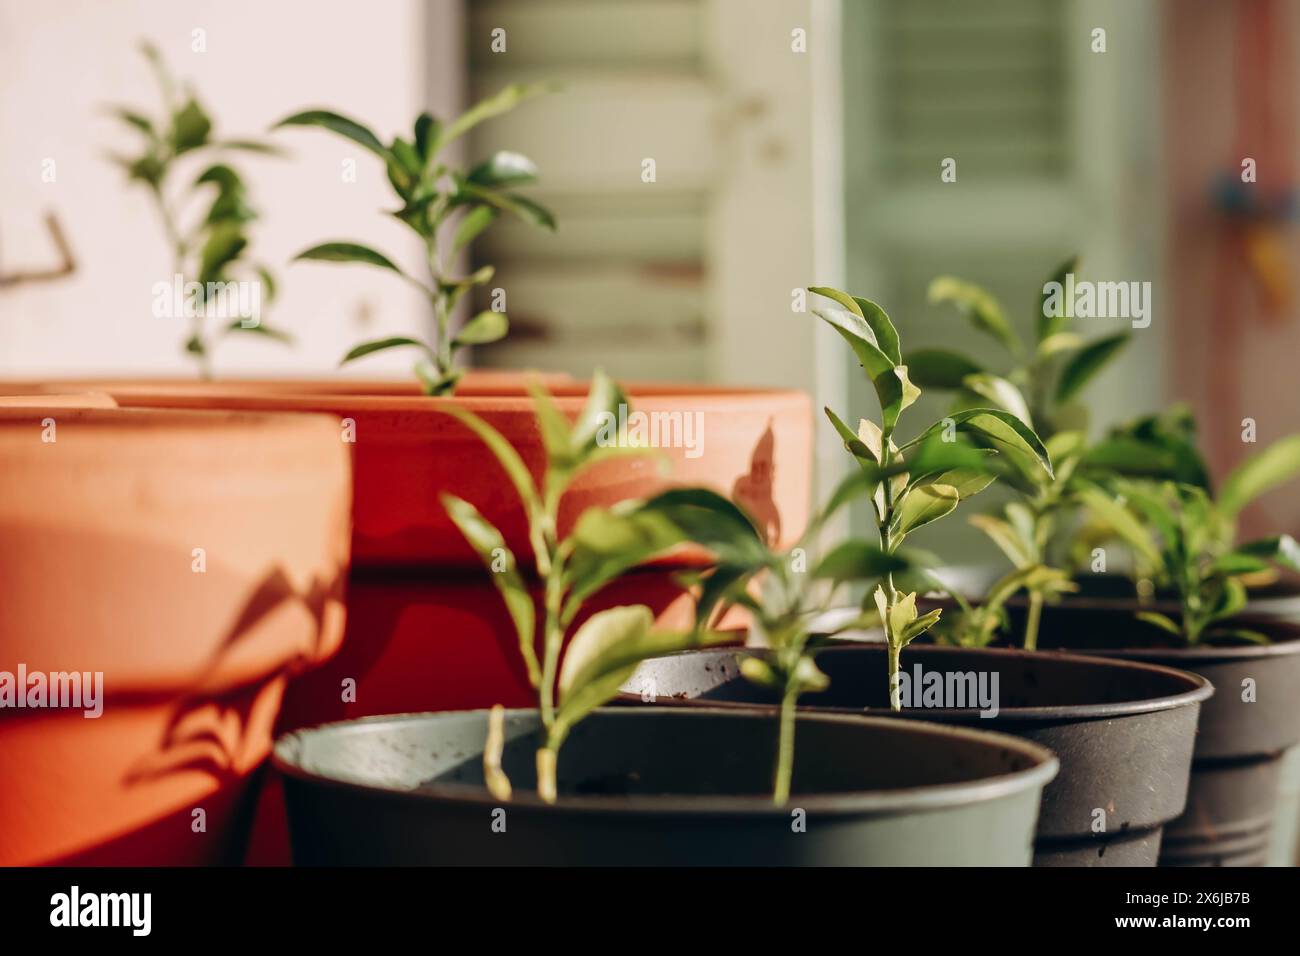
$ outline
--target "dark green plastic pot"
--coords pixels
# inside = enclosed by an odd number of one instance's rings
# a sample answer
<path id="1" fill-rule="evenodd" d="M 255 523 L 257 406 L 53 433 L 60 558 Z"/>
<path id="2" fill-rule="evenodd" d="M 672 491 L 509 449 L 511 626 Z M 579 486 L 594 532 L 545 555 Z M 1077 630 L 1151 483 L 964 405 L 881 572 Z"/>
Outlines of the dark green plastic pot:
<path id="1" fill-rule="evenodd" d="M 1164 826 L 1184 812 L 1199 709 L 1213 691 L 1208 682 L 1195 675 L 1161 667 L 1057 653 L 911 646 L 903 654 L 902 671 L 913 676 L 916 668 L 948 678 L 968 674 L 998 675 L 998 713 L 988 717 L 969 707 L 913 707 L 895 715 L 889 710 L 886 652 L 881 644 L 828 647 L 817 653 L 817 664 L 830 678 L 829 690 L 802 695 L 799 706 L 810 710 L 913 718 L 1014 734 L 1052 750 L 1060 758 L 1061 773 L 1045 790 L 1035 843 L 1035 866 L 1155 866 Z M 686 652 L 644 662 L 625 686 L 629 700 L 651 692 L 661 700 L 712 706 L 776 707 L 775 697 L 740 676 L 738 660 L 750 651 L 729 649 Z"/>
<path id="2" fill-rule="evenodd" d="M 650 708 L 601 709 L 574 728 L 559 757 L 559 802 L 547 806 L 535 796 L 534 757 L 540 723 L 536 711 L 509 711 L 503 764 L 516 795 L 502 804 L 484 790 L 481 760 L 488 715 L 483 711 L 402 715 L 330 724 L 285 735 L 275 745 L 273 763 L 284 776 L 294 861 L 306 865 L 1027 865 L 1042 788 L 1056 773 L 1057 761 L 1047 750 L 1015 737 L 926 724 L 830 715 L 801 715 L 797 722 L 793 795 L 787 807 L 774 807 L 770 795 L 777 725 L 767 714 L 726 710 Z"/>
<path id="3" fill-rule="evenodd" d="M 1277 820 L 1279 813 L 1291 814 L 1283 793 L 1284 754 L 1300 742 L 1300 626 L 1273 617 L 1243 614 L 1232 622 L 1270 635 L 1271 645 L 1184 646 L 1164 632 L 1133 617 L 1131 608 L 1092 598 L 1068 598 L 1043 610 L 1039 645 L 1188 670 L 1207 678 L 1217 691 L 1202 709 L 1185 814 L 1167 827 L 1159 863 L 1171 866 L 1258 866 L 1287 852 L 1273 843 L 1293 838 Z M 1021 610 L 1011 607 L 1011 633 L 1016 633 L 1022 622 Z M 1253 700 L 1243 691 L 1253 686 Z"/>

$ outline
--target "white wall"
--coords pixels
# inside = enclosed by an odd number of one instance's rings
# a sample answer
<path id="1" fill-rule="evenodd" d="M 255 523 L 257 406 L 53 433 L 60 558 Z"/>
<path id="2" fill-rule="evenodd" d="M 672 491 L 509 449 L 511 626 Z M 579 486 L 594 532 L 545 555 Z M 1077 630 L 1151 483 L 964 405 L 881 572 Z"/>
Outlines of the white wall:
<path id="1" fill-rule="evenodd" d="M 44 268 L 56 260 L 42 221 L 45 209 L 57 211 L 76 255 L 79 270 L 65 281 L 0 290 L 0 375 L 23 376 L 64 372 L 166 372 L 190 368 L 180 351 L 183 320 L 153 318 L 151 286 L 171 274 L 168 249 L 147 195 L 102 157 L 105 151 L 132 147 L 131 135 L 100 110 L 105 103 L 127 103 L 154 113 L 159 101 L 152 74 L 135 46 L 146 37 L 159 46 L 175 75 L 192 80 L 220 136 L 261 137 L 273 121 L 301 108 L 326 105 L 365 120 L 385 141 L 399 129 L 406 133 L 433 86 L 433 100 L 459 95 L 454 83 L 443 84 L 425 59 L 425 36 L 454 36 L 454 31 L 426 29 L 426 16 L 442 16 L 449 7 L 440 1 L 429 14 L 418 0 L 391 0 L 367 6 L 335 0 L 165 2 L 161 0 L 0 1 L 0 270 Z M 419 250 L 404 227 L 379 211 L 395 208 L 381 164 L 365 151 L 321 130 L 280 131 L 273 139 L 293 151 L 288 159 L 240 158 L 265 219 L 255 233 L 253 249 L 276 268 L 281 296 L 266 319 L 293 331 L 300 340 L 292 350 L 251 336 L 228 339 L 216 357 L 217 372 L 327 372 L 358 338 L 414 331 L 428 319 L 419 295 L 395 277 L 358 266 L 286 263 L 293 253 L 329 238 L 353 238 L 374 244 L 414 270 L 419 268 Z M 354 369 L 358 374 L 406 373 L 411 357 L 398 352 L 373 357 Z M 342 183 L 341 162 L 354 156 L 358 182 Z M 194 29 L 206 30 L 206 53 L 190 50 Z M 42 183 L 42 162 L 55 160 L 56 182 Z M 357 319 L 363 307 L 373 314 L 367 325 Z"/>

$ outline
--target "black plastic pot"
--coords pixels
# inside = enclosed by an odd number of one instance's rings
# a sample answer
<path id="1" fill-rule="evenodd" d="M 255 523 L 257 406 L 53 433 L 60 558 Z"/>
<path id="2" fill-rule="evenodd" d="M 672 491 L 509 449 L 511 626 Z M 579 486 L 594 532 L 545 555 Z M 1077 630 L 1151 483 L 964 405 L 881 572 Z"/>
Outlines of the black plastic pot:
<path id="1" fill-rule="evenodd" d="M 1040 634 L 1040 647 L 1054 647 L 1183 669 L 1200 674 L 1215 685 L 1216 695 L 1203 707 L 1195 752 L 1186 813 L 1167 827 L 1160 864 L 1178 866 L 1211 865 L 1230 866 L 1263 865 L 1270 857 L 1270 841 L 1287 838 L 1276 824 L 1284 751 L 1300 743 L 1300 626 L 1270 616 L 1242 615 L 1235 623 L 1269 634 L 1275 642 L 1269 645 L 1179 646 L 1171 636 L 1133 617 L 1131 606 L 1102 599 L 1070 598 L 1044 609 Z M 1011 608 L 1011 633 L 1017 633 L 1022 624 L 1019 608 Z M 1247 699 L 1247 689 L 1253 688 L 1253 700 Z"/>
<path id="2" fill-rule="evenodd" d="M 900 716 L 1011 733 L 1053 750 L 1061 761 L 1061 773 L 1045 790 L 1035 842 L 1034 865 L 1151 866 L 1157 861 L 1163 825 L 1179 816 L 1184 808 L 1198 712 L 1213 690 L 1203 678 L 1167 668 L 1054 653 L 913 646 L 904 651 L 903 670 L 912 676 L 917 668 L 942 675 L 998 675 L 998 713 L 987 717 L 968 707 L 911 707 Z M 691 652 L 645 661 L 625 687 L 627 701 L 649 697 L 714 706 L 776 706 L 773 696 L 740 677 L 738 661 L 746 652 L 733 649 Z M 886 652 L 882 646 L 856 645 L 821 650 L 816 664 L 831 678 L 829 690 L 800 697 L 801 709 L 888 715 Z"/>
<path id="3" fill-rule="evenodd" d="M 294 732 L 278 740 L 272 760 L 285 779 L 294 861 L 300 864 L 607 865 L 1026 865 L 1042 789 L 1057 771 L 1057 761 L 1047 750 L 1014 737 L 947 727 L 831 715 L 802 715 L 797 721 L 793 796 L 786 807 L 773 806 L 770 795 L 777 725 L 767 714 L 709 709 L 611 708 L 597 711 L 573 730 L 559 757 L 559 802 L 548 806 L 535 796 L 534 758 L 539 722 L 536 711 L 508 711 L 503 767 L 514 783 L 514 799 L 502 804 L 484 790 L 481 757 L 486 735 L 486 711 L 373 717 Z"/>

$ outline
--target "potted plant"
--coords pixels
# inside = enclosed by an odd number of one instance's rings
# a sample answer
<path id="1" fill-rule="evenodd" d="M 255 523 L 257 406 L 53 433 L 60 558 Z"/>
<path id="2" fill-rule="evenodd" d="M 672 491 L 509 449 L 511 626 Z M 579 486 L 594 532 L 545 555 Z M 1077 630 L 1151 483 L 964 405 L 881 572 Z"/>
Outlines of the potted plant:
<path id="1" fill-rule="evenodd" d="M 1102 540 L 1101 533 L 1123 540 L 1135 553 L 1135 571 L 1174 595 L 1177 601 L 1134 603 L 1102 599 L 1078 599 L 1063 603 L 1051 618 L 1052 645 L 1186 668 L 1207 677 L 1220 689 L 1202 717 L 1187 813 L 1170 828 L 1161 860 L 1169 864 L 1249 865 L 1265 862 L 1273 835 L 1284 753 L 1300 741 L 1300 627 L 1282 618 L 1250 612 L 1247 583 L 1277 566 L 1295 570 L 1300 550 L 1288 534 L 1236 544 L 1236 517 L 1252 499 L 1300 473 L 1300 435 L 1282 439 L 1245 461 L 1226 478 L 1216 494 L 1198 484 L 1118 478 L 1109 482 L 1120 501 L 1096 490 L 1086 498 L 1092 520 L 1089 541 Z M 1159 595 L 1155 586 L 1136 590 Z"/>
<path id="2" fill-rule="evenodd" d="M 523 704 L 531 698 L 526 675 L 504 638 L 509 621 L 483 591 L 475 557 L 438 501 L 444 492 L 469 500 L 499 526 L 513 548 L 527 542 L 510 497 L 486 479 L 496 462 L 467 429 L 442 411 L 453 404 L 481 416 L 508 437 L 536 478 L 544 466 L 544 452 L 522 375 L 460 369 L 465 348 L 505 333 L 505 314 L 486 312 L 455 330 L 452 308 L 492 272 L 486 265 L 462 277 L 454 262 L 471 238 L 504 214 L 552 226 L 550 214 L 515 190 L 537 171 L 519 154 L 505 150 L 455 167 L 447 158 L 446 145 L 533 95 L 535 88 L 510 87 L 451 119 L 420 116 L 409 133 L 383 141 L 364 124 L 327 110 L 306 110 L 284 120 L 282 128 L 315 126 L 338 132 L 377 156 L 394 187 L 402 217 L 429 252 L 434 339 L 413 344 L 393 336 L 359 345 L 344 358 L 355 362 L 381 348 L 407 347 L 421 356 L 413 382 L 285 381 L 174 384 L 118 382 L 45 384 L 45 390 L 100 388 L 125 407 L 324 412 L 340 418 L 339 438 L 352 453 L 355 483 L 349 633 L 339 659 L 292 687 L 283 716 L 288 727 L 343 717 L 437 707 L 481 707 L 496 702 Z M 574 483 L 559 505 L 562 531 L 589 505 L 652 495 L 673 482 L 704 486 L 745 501 L 781 543 L 795 540 L 806 523 L 811 460 L 808 399 L 794 391 L 632 383 L 638 421 L 674 464 L 671 479 L 641 460 L 607 460 Z M 674 557 L 617 582 L 605 592 L 605 600 L 648 604 L 665 623 L 689 620 L 689 603 L 674 574 L 696 558 Z M 389 268 L 393 260 L 355 243 L 320 244 L 303 254 L 307 260 L 346 260 Z M 552 388 L 559 412 L 571 418 L 580 412 L 590 386 L 562 375 L 539 376 Z M 441 656 L 427 654 L 431 634 Z"/>
<path id="3" fill-rule="evenodd" d="M 610 423 L 627 399 L 598 375 L 585 410 L 571 426 L 543 392 L 536 395 L 538 427 L 546 444 L 547 470 L 538 482 L 504 436 L 481 418 L 453 411 L 494 453 L 522 506 L 544 599 L 541 619 L 505 536 L 466 500 L 444 495 L 444 504 L 489 571 L 506 607 L 539 705 L 534 711 L 440 713 L 369 719 L 291 733 L 276 744 L 275 763 L 285 777 L 296 859 L 303 863 L 608 864 L 636 861 L 675 864 L 1024 864 L 1040 789 L 1056 768 L 1045 750 L 1000 736 L 827 716 L 771 721 L 755 713 L 602 708 L 647 656 L 709 643 L 720 637 L 705 629 L 656 631 L 648 607 L 610 607 L 591 616 L 564 641 L 586 601 L 611 579 L 665 548 L 703 541 L 725 561 L 709 577 L 734 566 L 773 560 L 762 535 L 733 503 L 708 489 L 673 489 L 648 500 L 584 510 L 570 535 L 557 532 L 559 496 L 578 473 L 604 457 L 635 451 Z M 802 601 L 797 609 L 775 611 L 789 637 L 765 673 L 779 680 L 787 698 L 819 680 L 801 649 Z M 852 577 L 864 562 L 877 574 L 890 558 L 875 547 L 847 546 L 830 553 L 814 573 L 833 581 Z M 796 737 L 807 761 L 791 760 Z M 775 752 L 775 793 L 769 782 Z"/>
<path id="4" fill-rule="evenodd" d="M 1012 414 L 1042 437 L 1052 462 L 1052 471 L 1006 475 L 1005 482 L 1017 492 L 1017 498 L 1003 506 L 1000 514 L 976 514 L 969 518 L 1010 560 L 1014 568 L 989 589 L 1003 601 L 1023 591 L 1027 605 L 1021 645 L 1035 650 L 1043 605 L 1076 588 L 1066 570 L 1054 564 L 1051 547 L 1061 526 L 1076 509 L 1077 474 L 1089 464 L 1087 441 L 1088 413 L 1078 397 L 1085 385 L 1128 343 L 1127 331 L 1086 341 L 1072 329 L 1067 311 L 1048 307 L 1048 296 L 1079 268 L 1077 256 L 1063 263 L 1042 288 L 1032 349 L 1027 347 L 1008 320 L 1000 302 L 983 288 L 952 276 L 937 277 L 929 286 L 929 301 L 950 304 L 1002 347 L 1009 365 L 999 372 L 989 371 L 970 356 L 947 349 L 921 349 L 906 356 L 913 380 L 921 387 L 952 391 L 956 410 L 989 403 Z M 989 642 L 995 626 L 994 611 L 1002 602 L 985 601 L 983 610 L 967 627 L 968 606 L 948 618 L 947 636 L 962 644 Z"/>
<path id="5" fill-rule="evenodd" d="M 271 155 L 275 150 L 259 141 L 215 138 L 213 121 L 191 88 L 180 89 L 155 46 L 145 43 L 140 47 L 156 73 L 162 99 L 162 116 L 152 116 L 128 106 L 112 107 L 112 113 L 142 141 L 138 154 L 110 156 L 126 173 L 129 181 L 146 187 L 172 250 L 171 274 L 154 288 L 155 316 L 188 320 L 189 332 L 183 343 L 184 352 L 194 360 L 203 379 L 212 377 L 212 354 L 217 344 L 229 334 L 250 333 L 287 343 L 289 335 L 262 321 L 261 308 L 275 297 L 275 280 L 268 266 L 249 257 L 250 225 L 259 218 L 244 180 L 229 154 L 240 151 Z M 176 182 L 192 159 L 200 160 L 203 167 L 182 198 L 176 197 Z M 181 220 L 184 201 L 206 194 L 203 217 L 188 223 Z"/>
<path id="6" fill-rule="evenodd" d="M 408 275 L 386 255 L 355 241 L 333 241 L 316 245 L 298 254 L 297 259 L 366 264 L 384 269 L 419 287 L 429 298 L 435 320 L 436 338 L 431 342 L 406 336 L 391 336 L 358 344 L 343 357 L 343 364 L 386 349 L 414 347 L 422 354 L 414 369 L 426 395 L 452 394 L 463 372 L 455 360 L 462 348 L 494 342 L 506 336 L 509 322 L 504 311 L 480 311 L 453 334 L 451 324 L 454 312 L 467 293 L 491 280 L 495 270 L 489 264 L 465 276 L 454 275 L 455 259 L 503 213 L 554 232 L 557 223 L 548 209 L 514 190 L 538 180 L 537 166 L 521 153 L 499 150 L 469 169 L 457 168 L 443 150 L 474 128 L 548 89 L 544 84 L 512 84 L 444 125 L 427 112 L 416 118 L 411 140 L 396 135 L 387 146 L 364 124 L 329 110 L 313 109 L 284 118 L 276 127 L 313 126 L 328 129 L 364 147 L 384 162 L 388 178 L 402 206 L 391 214 L 410 228 L 424 245 L 431 283 Z"/>
<path id="7" fill-rule="evenodd" d="M 1064 575 L 1036 563 L 1013 572 L 996 588 L 989 604 L 963 604 L 945 633 L 966 648 L 914 648 L 908 652 L 914 668 L 898 668 L 900 649 L 920 634 L 943 627 L 951 609 L 935 608 L 918 617 L 915 591 L 890 601 L 891 575 L 901 572 L 925 588 L 926 575 L 914 556 L 905 561 L 897 541 L 915 526 L 913 494 L 931 483 L 963 489 L 918 512 L 931 519 L 951 512 L 961 498 L 984 488 L 995 478 L 992 466 L 1000 460 L 1010 465 L 996 473 L 1022 484 L 1049 485 L 1055 478 L 1028 424 L 1008 410 L 964 409 L 950 418 L 954 434 L 962 424 L 969 439 L 990 446 L 971 460 L 926 463 L 924 442 L 881 454 L 880 427 L 864 420 L 855 435 L 833 412 L 828 415 L 859 463 L 873 506 L 883 551 L 902 563 L 880 571 L 885 580 L 873 595 L 887 646 L 825 646 L 816 655 L 817 669 L 829 676 L 829 686 L 812 687 L 805 706 L 818 711 L 885 713 L 1006 731 L 1051 747 L 1062 759 L 1061 775 L 1046 788 L 1035 842 L 1036 865 L 1154 865 L 1163 826 L 1183 811 L 1199 706 L 1212 692 L 1206 680 L 1171 670 L 1076 657 L 981 649 L 999 632 L 1002 602 L 1041 574 L 1056 582 Z M 705 651 L 646 661 L 625 688 L 630 694 L 647 685 L 667 701 L 694 700 L 704 705 L 775 706 L 783 700 L 768 683 L 740 680 L 743 675 L 761 673 L 771 652 Z M 882 309 L 866 300 L 826 290 L 852 312 L 823 314 L 853 345 L 869 374 L 886 383 L 877 389 L 886 415 L 890 415 L 889 366 L 867 346 L 884 342 L 897 349 L 897 333 Z M 903 476 L 875 480 L 893 461 Z M 1138 763 L 1130 755 L 1137 748 L 1150 748 L 1151 756 Z M 979 680 L 992 685 L 986 698 L 974 693 Z M 883 663 L 889 674 L 887 693 L 878 676 Z M 901 708 L 903 678 L 907 678 L 907 707 Z M 744 588 L 743 575 L 730 586 Z"/>
<path id="8" fill-rule="evenodd" d="M 0 552 L 0 744 L 6 765 L 0 812 L 6 822 L 0 865 L 186 865 L 241 862 L 260 767 L 269 753 L 276 714 L 288 680 L 333 653 L 342 639 L 351 487 L 347 451 L 337 440 L 337 423 L 327 417 L 117 409 L 103 395 L 0 403 L 0 530 L 6 545 Z"/>

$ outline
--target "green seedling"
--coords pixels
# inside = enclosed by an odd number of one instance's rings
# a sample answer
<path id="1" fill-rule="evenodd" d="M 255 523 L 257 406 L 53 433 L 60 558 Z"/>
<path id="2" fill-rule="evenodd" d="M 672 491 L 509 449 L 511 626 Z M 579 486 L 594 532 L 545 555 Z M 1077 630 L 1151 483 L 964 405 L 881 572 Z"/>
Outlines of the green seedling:
<path id="1" fill-rule="evenodd" d="M 365 148 L 383 161 L 392 187 L 402 205 L 391 214 L 421 237 L 432 283 L 412 277 L 381 252 L 355 241 L 325 242 L 299 253 L 296 259 L 365 264 L 390 271 L 419 288 L 431 301 L 437 336 L 433 342 L 407 336 L 391 336 L 358 344 L 343 357 L 342 365 L 387 349 L 413 347 L 422 352 L 414 370 L 426 395 L 452 395 L 463 372 L 456 364 L 457 353 L 465 347 L 493 343 L 506 336 L 509 324 L 505 311 L 483 310 L 472 317 L 453 335 L 450 327 L 454 310 L 466 294 L 490 281 L 496 272 L 490 264 L 464 276 L 453 274 L 454 261 L 466 246 L 504 214 L 553 232 L 557 226 L 552 212 L 514 190 L 537 181 L 538 169 L 530 159 L 516 152 L 498 151 L 468 169 L 458 166 L 444 150 L 477 125 L 515 109 L 518 104 L 550 89 L 546 84 L 511 85 L 445 124 L 426 112 L 415 121 L 411 140 L 396 135 L 387 146 L 364 124 L 329 110 L 308 110 L 283 119 L 276 126 L 312 126 L 326 128 Z"/>
<path id="2" fill-rule="evenodd" d="M 900 414 L 921 395 L 902 359 L 898 333 L 885 311 L 873 302 L 831 288 L 813 288 L 808 290 L 832 300 L 840 307 L 813 310 L 846 340 L 871 382 L 882 410 L 879 423 L 861 418 L 856 432 L 828 407 L 826 414 L 865 475 L 889 476 L 868 486 L 880 548 L 887 555 L 894 555 L 908 534 L 953 512 L 963 500 L 981 491 L 1000 475 L 1026 482 L 1051 482 L 1053 474 L 1048 452 L 1031 427 L 1019 416 L 1003 408 L 965 408 L 929 426 L 910 441 L 898 446 L 894 437 Z M 938 615 L 917 617 L 915 592 L 901 592 L 890 570 L 872 596 L 888 641 L 888 674 L 891 708 L 901 710 L 899 667 L 902 649 L 938 620 Z"/>
<path id="3" fill-rule="evenodd" d="M 697 512 L 693 526 L 682 530 L 694 540 L 706 539 L 716 556 L 717 566 L 700 577 L 696 611 L 698 633 L 703 634 L 734 605 L 750 610 L 754 631 L 767 651 L 743 657 L 740 664 L 743 677 L 773 693 L 780 702 L 778 743 L 772 800 L 782 806 L 789 800 L 794 762 L 795 717 L 798 698 L 806 692 L 824 690 L 830 685 L 827 676 L 815 666 L 812 642 L 872 624 L 861 615 L 830 630 L 813 631 L 816 619 L 832 607 L 842 585 L 873 580 L 908 569 L 911 559 L 898 552 L 888 553 L 872 542 L 853 540 L 839 544 L 810 566 L 807 555 L 828 518 L 850 501 L 899 471 L 869 466 L 842 483 L 796 545 L 786 552 L 772 551 L 751 524 L 731 520 L 729 512 Z M 913 595 L 894 609 L 891 619 L 903 644 L 925 631 L 941 615 L 939 610 L 917 615 Z"/>
<path id="4" fill-rule="evenodd" d="M 260 305 L 272 302 L 276 288 L 274 277 L 266 266 L 248 258 L 249 226 L 260 216 L 251 204 L 244 178 L 229 158 L 230 152 L 276 153 L 272 147 L 252 140 L 223 140 L 215 137 L 212 120 L 192 88 L 178 86 L 155 47 L 145 42 L 140 48 L 153 69 L 160 88 L 163 112 L 154 116 L 127 106 L 113 106 L 110 112 L 144 142 L 138 155 L 110 154 L 110 159 L 125 170 L 129 180 L 145 186 L 160 218 L 172 253 L 172 272 L 185 282 L 180 295 L 185 314 L 190 318 L 189 334 L 183 346 L 205 379 L 212 376 L 212 353 L 219 340 L 233 333 L 252 333 L 283 342 L 291 341 L 290 336 L 261 322 Z M 259 291 L 256 312 L 235 317 L 214 332 L 206 322 L 222 303 L 248 305 L 248 298 L 234 291 L 237 281 Z M 203 161 L 202 171 L 179 196 L 175 183 L 192 158 Z M 181 208 L 197 197 L 206 197 L 203 216 L 188 224 L 182 222 Z M 155 292 L 172 302 L 171 291 Z"/>
<path id="5" fill-rule="evenodd" d="M 1300 471 L 1300 434 L 1279 440 L 1245 461 L 1229 474 L 1216 495 L 1206 486 L 1170 481 L 1156 482 L 1127 478 L 1111 479 L 1110 489 L 1118 498 L 1097 486 L 1080 493 L 1093 521 L 1132 548 L 1140 573 L 1151 573 L 1156 583 L 1172 587 L 1180 600 L 1180 621 L 1151 611 L 1138 612 L 1141 619 L 1194 645 L 1212 641 L 1244 641 L 1267 643 L 1268 637 L 1251 629 L 1233 626 L 1231 619 L 1246 607 L 1248 582 L 1270 578 L 1278 567 L 1300 572 L 1300 546 L 1290 535 L 1282 534 L 1236 545 L 1238 515 L 1246 505 L 1265 492 L 1293 479 Z"/>
<path id="6" fill-rule="evenodd" d="M 546 453 L 546 470 L 538 485 L 516 449 L 488 422 L 454 405 L 445 410 L 473 431 L 494 455 L 517 494 L 527 518 L 534 573 L 543 594 L 540 622 L 531 588 L 502 534 L 470 502 L 446 493 L 441 498 L 447 512 L 488 569 L 512 619 L 531 686 L 537 691 L 544 738 L 536 757 L 539 795 L 549 803 L 557 800 L 556 767 L 561 746 L 575 724 L 616 695 L 644 658 L 723 641 L 723 636 L 701 631 L 671 632 L 654 629 L 651 609 L 641 605 L 613 607 L 593 614 L 574 630 L 574 622 L 590 597 L 626 571 L 686 541 L 717 545 L 725 555 L 727 541 L 755 534 L 748 518 L 734 505 L 709 490 L 686 488 L 670 490 L 647 501 L 630 500 L 612 508 L 591 508 L 581 514 L 569 536 L 558 536 L 559 502 L 572 481 L 588 467 L 616 455 L 646 454 L 648 449 L 631 447 L 617 431 L 618 411 L 628 400 L 614 382 L 599 372 L 594 376 L 586 407 L 571 424 L 542 389 L 533 388 L 538 425 Z M 504 799 L 510 789 L 491 747 L 485 753 L 485 776 L 494 793 Z"/>
<path id="7" fill-rule="evenodd" d="M 1022 646 L 1036 649 L 1043 604 L 1075 588 L 1065 570 L 1053 566 L 1051 545 L 1064 519 L 1078 508 L 1074 477 L 1087 455 L 1087 409 L 1077 400 L 1085 386 L 1129 341 L 1128 331 L 1085 341 L 1071 326 L 1070 316 L 1050 314 L 1047 289 L 1052 281 L 1061 284 L 1078 266 L 1077 256 L 1060 265 L 1040 294 L 1035 321 L 1035 345 L 1029 351 L 996 298 L 976 284 L 948 276 L 935 279 L 928 288 L 931 303 L 949 303 L 998 343 L 1006 357 L 1002 371 L 992 372 L 971 356 L 945 349 L 922 349 L 906 356 L 912 378 L 919 386 L 953 392 L 955 409 L 990 403 L 1012 414 L 1042 437 L 1054 469 L 1050 472 L 1007 476 L 1007 481 L 1019 494 L 1020 500 L 1007 504 L 998 515 L 974 515 L 968 520 L 992 540 L 1013 564 L 1013 570 L 992 588 L 1000 597 L 998 613 L 950 616 L 943 635 L 954 643 L 979 645 L 991 639 L 988 629 L 1010 595 L 1004 592 L 1007 585 L 1016 582 L 1029 598 Z"/>

